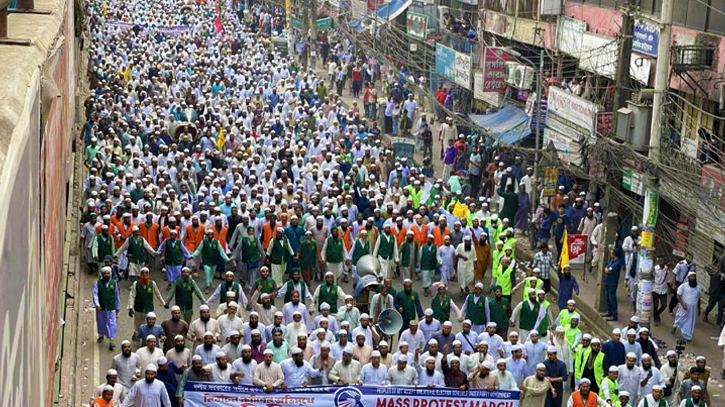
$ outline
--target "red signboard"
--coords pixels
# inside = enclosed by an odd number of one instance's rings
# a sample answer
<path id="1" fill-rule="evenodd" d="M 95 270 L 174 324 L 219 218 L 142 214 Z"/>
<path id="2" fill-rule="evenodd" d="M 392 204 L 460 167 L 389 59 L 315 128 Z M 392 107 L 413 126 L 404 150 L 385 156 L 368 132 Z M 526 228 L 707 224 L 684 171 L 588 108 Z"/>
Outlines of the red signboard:
<path id="1" fill-rule="evenodd" d="M 597 133 L 602 136 L 611 136 L 613 129 L 613 112 L 602 112 L 597 114 Z"/>
<path id="2" fill-rule="evenodd" d="M 677 256 L 681 257 L 685 257 L 687 249 L 688 236 L 689 230 L 689 218 L 681 213 L 680 213 L 678 217 L 677 223 L 676 227 L 675 238 L 672 248 L 672 253 Z"/>
<path id="3" fill-rule="evenodd" d="M 585 260 L 588 239 L 587 235 L 569 235 L 568 238 L 569 250 L 569 254 L 570 264 L 584 264 Z"/>
<path id="4" fill-rule="evenodd" d="M 502 48 L 492 47 L 488 47 L 484 49 L 483 64 L 483 87 L 482 92 L 503 92 L 507 89 L 506 78 L 506 62 L 513 59 L 511 55 Z"/>

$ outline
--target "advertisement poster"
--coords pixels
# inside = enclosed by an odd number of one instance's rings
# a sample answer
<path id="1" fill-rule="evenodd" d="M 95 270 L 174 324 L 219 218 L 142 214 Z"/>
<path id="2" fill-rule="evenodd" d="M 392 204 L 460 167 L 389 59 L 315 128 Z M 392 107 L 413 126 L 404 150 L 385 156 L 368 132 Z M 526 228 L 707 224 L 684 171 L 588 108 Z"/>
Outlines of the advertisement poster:
<path id="1" fill-rule="evenodd" d="M 455 80 L 455 74 L 456 52 L 452 49 L 445 46 L 439 43 L 436 43 L 435 54 L 435 69 L 437 73 L 451 80 Z"/>
<path id="2" fill-rule="evenodd" d="M 421 14 L 408 11 L 407 14 L 407 34 L 420 39 L 426 39 L 428 15 Z"/>
<path id="3" fill-rule="evenodd" d="M 393 386 L 378 387 L 374 386 L 317 386 L 282 389 L 276 389 L 271 393 L 265 393 L 261 387 L 201 382 L 188 382 L 185 388 L 184 407 L 240 407 L 297 407 L 314 405 L 332 407 L 487 407 L 491 406 L 502 407 L 519 407 L 519 391 L 462 390 L 443 388 L 424 388 Z"/>
<path id="4" fill-rule="evenodd" d="M 689 228 L 689 218 L 681 213 L 678 216 L 675 235 L 675 240 L 673 246 L 672 253 L 677 256 L 681 257 L 685 257 L 687 248 Z"/>
<path id="5" fill-rule="evenodd" d="M 652 312 L 653 300 L 652 292 L 653 286 L 653 280 L 640 280 L 637 295 L 637 306 L 638 316 L 641 321 L 649 321 Z M 644 252 L 644 249 L 641 250 Z"/>
<path id="6" fill-rule="evenodd" d="M 570 264 L 584 264 L 586 255 L 588 241 L 588 237 L 585 235 L 580 235 L 577 234 L 573 235 L 569 235 L 568 238 L 569 250 L 569 254 Z"/>
<path id="7" fill-rule="evenodd" d="M 545 176 L 543 190 L 543 196 L 554 196 L 556 193 L 559 171 L 557 167 L 545 167 Z"/>
<path id="8" fill-rule="evenodd" d="M 471 90 L 471 59 L 470 55 L 458 52 L 455 52 L 455 83 L 467 89 Z"/>

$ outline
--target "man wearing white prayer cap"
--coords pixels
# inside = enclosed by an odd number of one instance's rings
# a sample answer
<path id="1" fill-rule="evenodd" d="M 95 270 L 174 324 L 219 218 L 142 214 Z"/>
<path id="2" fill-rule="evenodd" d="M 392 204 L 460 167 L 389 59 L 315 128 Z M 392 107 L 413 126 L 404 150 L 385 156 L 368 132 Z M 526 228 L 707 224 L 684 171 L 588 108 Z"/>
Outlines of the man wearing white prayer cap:
<path id="1" fill-rule="evenodd" d="M 641 382 L 646 375 L 643 371 L 641 367 L 637 366 L 637 354 L 630 352 L 625 355 L 625 364 L 618 366 L 619 373 L 618 378 L 620 392 L 623 390 L 628 391 L 630 395 L 630 404 L 633 405 L 641 394 L 639 393 Z"/>
<path id="2" fill-rule="evenodd" d="M 102 397 L 104 390 L 110 387 L 113 392 L 111 399 L 113 401 L 113 405 L 120 405 L 125 396 L 126 390 L 122 384 L 118 380 L 118 372 L 114 369 L 109 369 L 106 374 L 106 382 L 98 386 L 94 391 L 93 398 Z"/>
<path id="3" fill-rule="evenodd" d="M 415 362 L 409 363 L 407 355 L 400 355 L 397 359 L 397 363 L 389 368 L 386 377 L 387 384 L 395 386 L 413 386 L 417 385 L 418 379 L 418 373 L 416 369 L 410 365 Z"/>
<path id="4" fill-rule="evenodd" d="M 157 337 L 152 334 L 150 334 L 145 337 L 145 342 L 146 346 L 139 348 L 136 352 L 139 358 L 140 363 L 141 367 L 150 364 L 156 365 L 158 359 L 164 356 L 162 349 L 157 346 L 158 342 Z"/>
<path id="5" fill-rule="evenodd" d="M 115 350 L 114 339 L 116 335 L 117 327 L 117 317 L 120 310 L 120 294 L 118 282 L 111 278 L 112 269 L 109 267 L 101 267 L 101 277 L 94 283 L 93 290 L 93 304 L 96 318 L 99 343 L 103 341 L 104 336 L 109 338 L 109 350 Z"/>
<path id="6" fill-rule="evenodd" d="M 337 361 L 328 375 L 329 380 L 333 383 L 344 385 L 353 384 L 360 384 L 360 375 L 362 367 L 359 361 L 353 359 L 354 350 L 351 345 L 348 344 L 343 350 L 342 356 L 341 360 Z"/>
<path id="7" fill-rule="evenodd" d="M 522 392 L 521 399 L 521 405 L 535 407 L 543 407 L 546 401 L 548 392 L 551 386 L 550 382 L 546 377 L 546 366 L 542 363 L 537 363 L 534 367 L 534 373 L 523 380 L 520 387 Z M 550 392 L 554 395 L 559 396 L 554 389 Z"/>
<path id="8" fill-rule="evenodd" d="M 120 407 L 128 407 L 133 404 L 136 407 L 171 407 L 170 396 L 163 382 L 156 379 L 157 367 L 156 363 L 150 363 L 144 367 L 144 380 L 137 381 L 132 387 Z"/>
<path id="9" fill-rule="evenodd" d="M 100 391 L 100 395 L 94 397 L 91 403 L 91 407 L 100 407 L 111 406 L 113 401 L 114 397 L 115 390 L 113 386 L 105 384 L 99 387 Z"/>
<path id="10" fill-rule="evenodd" d="M 241 346 L 240 357 L 234 361 L 231 366 L 232 372 L 232 381 L 238 380 L 239 384 L 251 386 L 253 384 L 254 372 L 259 362 L 252 357 L 252 349 L 250 345 L 246 344 Z"/>
<path id="11" fill-rule="evenodd" d="M 269 241 L 266 251 L 266 256 L 270 259 L 271 269 L 271 276 L 277 287 L 281 287 L 283 282 L 283 277 L 286 267 L 287 255 L 291 256 L 295 256 L 294 251 L 287 237 L 284 233 L 284 229 L 279 226 L 276 230 L 275 237 Z"/>

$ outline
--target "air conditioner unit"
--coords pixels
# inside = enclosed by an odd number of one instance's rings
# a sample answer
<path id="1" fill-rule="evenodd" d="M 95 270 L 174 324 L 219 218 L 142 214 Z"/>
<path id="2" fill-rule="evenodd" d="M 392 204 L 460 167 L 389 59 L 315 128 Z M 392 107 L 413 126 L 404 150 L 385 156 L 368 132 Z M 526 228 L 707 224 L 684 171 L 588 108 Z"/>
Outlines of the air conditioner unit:
<path id="1" fill-rule="evenodd" d="M 533 89 L 532 88 L 534 77 L 535 72 L 533 68 L 525 65 L 520 65 L 515 72 L 515 86 L 520 89 L 527 90 Z"/>
<path id="2" fill-rule="evenodd" d="M 519 66 L 521 66 L 522 65 L 517 62 L 510 61 L 506 62 L 505 73 L 506 74 L 505 79 L 506 83 L 511 84 L 509 85 L 515 86 L 516 84 L 516 72 Z"/>

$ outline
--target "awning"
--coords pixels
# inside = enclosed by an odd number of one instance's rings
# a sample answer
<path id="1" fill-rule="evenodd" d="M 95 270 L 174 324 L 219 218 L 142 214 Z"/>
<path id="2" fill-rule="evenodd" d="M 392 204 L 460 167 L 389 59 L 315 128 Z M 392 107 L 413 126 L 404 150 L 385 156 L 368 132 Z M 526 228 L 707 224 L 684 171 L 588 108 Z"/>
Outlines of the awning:
<path id="1" fill-rule="evenodd" d="M 402 13 L 412 4 L 412 0 L 393 0 L 383 5 L 378 7 L 377 14 L 379 18 L 386 20 L 393 20 Z"/>
<path id="2" fill-rule="evenodd" d="M 476 115 L 472 114 L 468 116 L 476 125 L 482 128 L 499 142 L 503 144 L 512 145 L 517 143 L 532 133 L 529 124 L 530 117 L 523 110 L 513 106 L 506 105 L 499 110 L 490 114 Z"/>
<path id="3" fill-rule="evenodd" d="M 355 20 L 351 20 L 347 23 L 348 27 L 356 32 L 361 32 L 368 28 L 370 24 L 370 21 L 366 19 L 353 19 Z"/>

